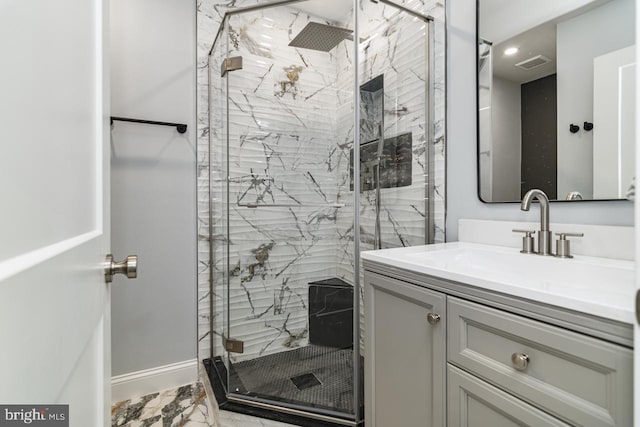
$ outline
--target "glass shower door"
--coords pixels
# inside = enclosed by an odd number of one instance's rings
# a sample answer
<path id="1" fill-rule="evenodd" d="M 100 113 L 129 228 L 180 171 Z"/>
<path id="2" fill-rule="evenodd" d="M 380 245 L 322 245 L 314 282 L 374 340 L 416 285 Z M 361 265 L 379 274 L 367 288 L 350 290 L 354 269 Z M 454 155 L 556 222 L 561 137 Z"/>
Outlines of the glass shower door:
<path id="1" fill-rule="evenodd" d="M 442 144 L 436 137 L 436 115 L 444 113 L 435 111 L 434 75 L 438 70 L 434 65 L 433 55 L 435 31 L 433 18 L 427 15 L 420 1 L 404 1 L 405 10 L 393 5 L 364 2 L 360 5 L 359 23 L 360 38 L 364 41 L 360 44 L 358 85 L 360 90 L 360 175 L 361 186 L 360 207 L 361 250 L 367 250 L 429 244 L 443 240 L 442 230 L 436 235 L 436 216 L 445 207 L 436 201 L 438 184 L 435 180 L 435 166 L 444 167 Z"/>
<path id="2" fill-rule="evenodd" d="M 431 57 L 432 42 L 444 49 L 444 39 L 433 38 L 430 18 L 406 10 L 426 9 L 421 0 L 406 0 L 402 8 L 387 2 L 338 2 L 345 10 L 327 10 L 324 0 L 257 5 L 228 12 L 211 56 L 210 66 L 212 249 L 212 333 L 223 338 L 228 400 L 355 426 L 362 418 L 362 370 L 364 348 L 360 332 L 363 323 L 361 250 L 414 245 L 442 241 L 444 221 L 444 166 L 444 86 L 433 86 L 434 73 L 444 79 L 444 58 Z M 438 2 L 432 10 L 438 12 L 443 37 L 444 8 Z M 358 34 L 354 34 L 354 4 L 358 4 Z"/>
<path id="3" fill-rule="evenodd" d="M 349 135 L 353 116 L 353 72 L 347 74 L 353 43 L 344 37 L 330 52 L 288 45 L 302 31 L 318 31 L 311 23 L 323 25 L 319 30 L 337 32 L 346 28 L 346 24 L 327 25 L 304 8 L 293 5 L 243 11 L 228 18 L 227 58 L 242 58 L 242 68 L 227 72 L 227 160 L 228 186 L 226 200 L 228 231 L 228 273 L 226 284 L 228 366 L 228 387 L 230 398 L 262 404 L 275 404 L 295 410 L 313 411 L 320 417 L 355 419 L 354 388 L 353 314 L 354 308 L 353 257 L 340 256 L 340 246 L 353 245 L 353 210 L 346 209 L 345 198 L 352 198 L 349 188 Z M 321 0 L 300 3 L 322 5 Z"/>

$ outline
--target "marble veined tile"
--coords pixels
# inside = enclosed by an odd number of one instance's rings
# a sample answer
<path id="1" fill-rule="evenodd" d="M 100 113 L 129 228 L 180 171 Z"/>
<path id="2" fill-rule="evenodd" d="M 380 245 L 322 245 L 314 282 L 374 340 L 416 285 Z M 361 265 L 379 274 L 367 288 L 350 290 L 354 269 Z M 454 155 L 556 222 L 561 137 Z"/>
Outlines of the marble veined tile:
<path id="1" fill-rule="evenodd" d="M 350 153 L 353 149 L 354 70 L 352 41 L 344 41 L 329 53 L 287 47 L 291 37 L 317 18 L 285 6 L 235 15 L 221 35 L 223 41 L 209 58 L 208 53 L 225 10 L 256 4 L 267 0 L 198 0 L 198 213 L 199 219 L 198 330 L 200 359 L 222 353 L 219 336 L 226 329 L 245 342 L 245 353 L 233 359 L 248 359 L 305 345 L 308 341 L 308 282 L 336 277 L 352 284 L 359 273 L 354 269 L 353 214 L 360 209 L 361 250 L 372 249 L 375 226 L 375 191 L 363 190 L 359 207 L 353 205 L 354 192 L 350 188 Z M 435 32 L 434 141 L 427 142 L 425 123 L 426 42 L 424 24 L 393 8 L 364 2 L 361 7 L 361 35 L 370 37 L 360 56 L 360 83 L 384 73 L 385 89 L 383 114 L 385 139 L 410 133 L 412 137 L 404 172 L 405 186 L 382 189 L 382 238 L 385 247 L 406 246 L 424 243 L 426 213 L 425 184 L 433 190 L 436 242 L 444 241 L 445 185 L 445 110 L 444 3 L 440 0 L 397 0 L 408 8 L 425 11 L 435 17 Z M 221 79 L 216 71 L 209 77 L 206 69 L 219 70 L 224 56 L 243 55 L 244 69 L 230 74 L 228 80 Z M 425 183 L 427 153 L 432 153 L 433 168 L 429 183 Z M 222 315 L 224 300 L 231 304 L 229 326 Z M 344 16 L 344 22 L 351 22 L 351 16 Z"/>
<path id="2" fill-rule="evenodd" d="M 227 411 L 220 411 L 218 421 L 219 427 L 295 427 L 294 425 L 250 416 Z"/>
<path id="3" fill-rule="evenodd" d="M 206 396 L 202 384 L 196 383 L 162 391 L 117 403 L 112 408 L 112 427 L 178 427 L 215 426 L 213 418 L 209 413 L 205 400 Z"/>

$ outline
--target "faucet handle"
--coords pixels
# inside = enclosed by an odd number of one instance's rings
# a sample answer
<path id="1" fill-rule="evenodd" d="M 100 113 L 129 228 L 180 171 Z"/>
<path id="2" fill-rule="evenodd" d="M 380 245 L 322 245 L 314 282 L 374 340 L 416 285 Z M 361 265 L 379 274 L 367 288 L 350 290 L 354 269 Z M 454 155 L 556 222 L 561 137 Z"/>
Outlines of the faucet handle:
<path id="1" fill-rule="evenodd" d="M 525 233 L 527 237 L 532 237 L 535 232 L 535 230 L 514 229 L 513 229 L 512 232 L 523 233 Z"/>
<path id="2" fill-rule="evenodd" d="M 519 233 L 524 233 L 524 236 L 522 238 L 522 248 L 521 253 L 530 254 L 535 253 L 534 248 L 534 236 L 535 230 L 514 229 L 511 231 Z"/>
<path id="3" fill-rule="evenodd" d="M 559 237 L 556 243 L 556 257 L 563 258 L 574 258 L 570 253 L 570 240 L 567 239 L 567 237 L 583 237 L 585 233 L 567 233 L 564 232 L 555 234 Z"/>
<path id="4" fill-rule="evenodd" d="M 567 236 L 568 237 L 583 237 L 584 235 L 584 233 L 571 233 L 563 232 L 561 233 L 555 233 L 559 238 L 561 240 L 565 240 Z"/>

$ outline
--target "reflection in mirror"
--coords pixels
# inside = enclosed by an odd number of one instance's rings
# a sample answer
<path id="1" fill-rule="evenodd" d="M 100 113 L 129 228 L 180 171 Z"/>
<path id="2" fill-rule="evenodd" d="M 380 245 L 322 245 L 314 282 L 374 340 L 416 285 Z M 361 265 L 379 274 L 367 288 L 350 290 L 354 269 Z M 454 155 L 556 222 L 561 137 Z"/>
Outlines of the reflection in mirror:
<path id="1" fill-rule="evenodd" d="M 481 200 L 488 202 L 518 202 L 529 189 L 538 188 L 546 192 L 550 200 L 625 199 L 634 177 L 635 109 L 635 0 L 478 0 L 478 189 Z"/>

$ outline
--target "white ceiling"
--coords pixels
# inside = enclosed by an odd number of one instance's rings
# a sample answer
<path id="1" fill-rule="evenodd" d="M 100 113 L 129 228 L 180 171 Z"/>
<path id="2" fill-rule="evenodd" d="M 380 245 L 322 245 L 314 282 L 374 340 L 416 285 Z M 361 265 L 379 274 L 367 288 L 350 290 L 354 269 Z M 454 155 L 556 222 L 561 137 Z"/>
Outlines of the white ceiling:
<path id="1" fill-rule="evenodd" d="M 494 76 L 521 84 L 535 80 L 556 73 L 556 23 L 548 23 L 525 32 L 492 47 L 493 59 L 493 72 Z M 550 63 L 542 65 L 531 70 L 525 70 L 515 66 L 518 63 L 538 55 L 542 55 L 550 59 Z M 506 48 L 515 47 L 519 49 L 515 55 L 507 56 L 504 53 Z"/>
<path id="2" fill-rule="evenodd" d="M 353 5 L 352 0 L 310 0 L 288 5 L 290 7 L 307 13 L 312 16 L 324 19 L 333 23 L 340 23 L 344 24 L 352 19 L 351 13 Z"/>
<path id="3" fill-rule="evenodd" d="M 556 32 L 557 24 L 613 0 L 480 0 L 480 17 L 479 28 L 481 37 L 494 43 L 492 47 L 493 61 L 493 74 L 497 77 L 522 84 L 556 73 Z M 538 55 L 542 55 L 549 58 L 551 62 L 530 70 L 524 70 L 514 65 Z M 520 50 L 513 56 L 504 56 L 504 50 L 510 47 L 516 47 Z"/>

